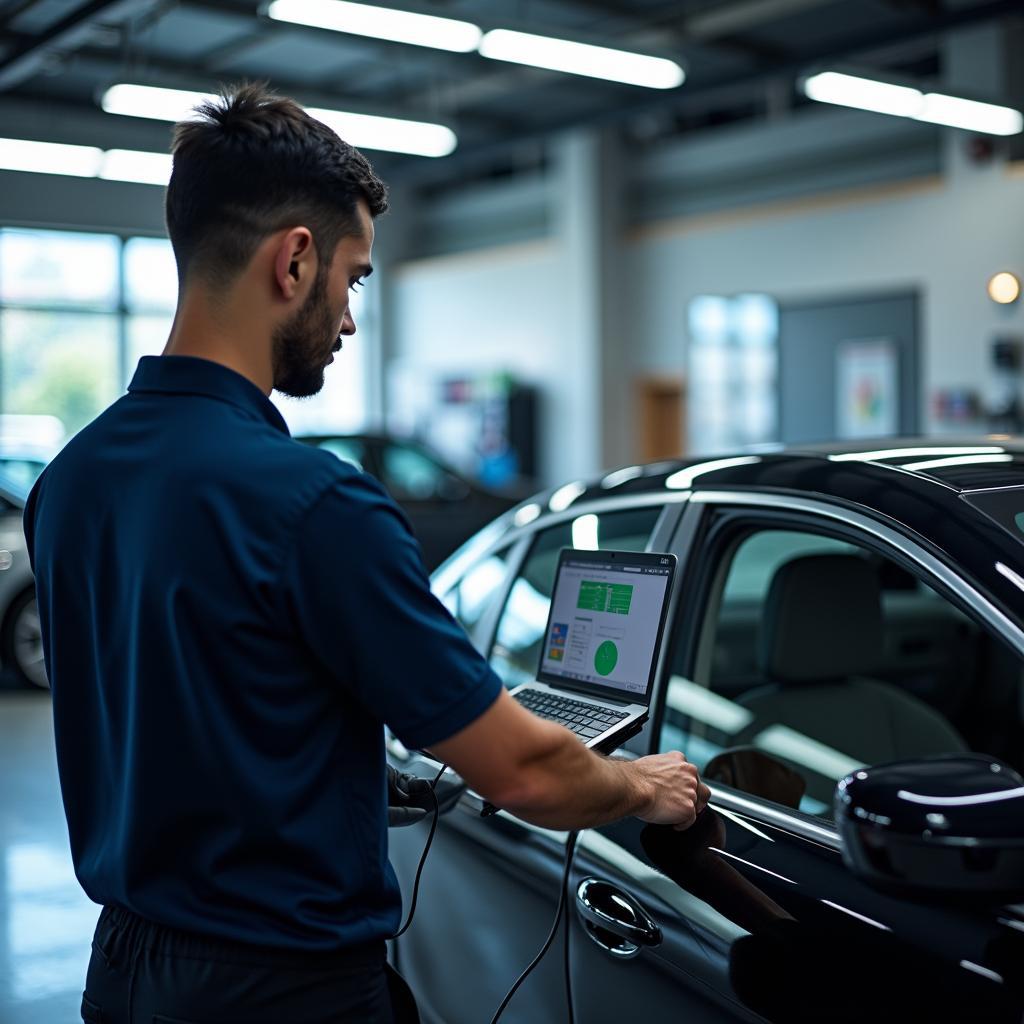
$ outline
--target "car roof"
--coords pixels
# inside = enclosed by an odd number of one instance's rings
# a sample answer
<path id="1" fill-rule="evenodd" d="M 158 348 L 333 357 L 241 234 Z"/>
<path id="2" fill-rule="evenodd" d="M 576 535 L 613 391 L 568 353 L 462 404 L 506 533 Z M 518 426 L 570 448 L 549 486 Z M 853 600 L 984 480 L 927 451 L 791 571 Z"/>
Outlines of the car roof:
<path id="1" fill-rule="evenodd" d="M 957 492 L 1024 486 L 1024 439 L 995 436 L 948 439 L 901 438 L 793 446 L 767 446 L 745 452 L 700 458 L 677 459 L 620 468 L 574 485 L 580 501 L 618 494 L 721 487 L 773 487 L 803 491 L 814 490 L 841 498 L 854 465 L 884 472 L 882 478 L 893 488 L 910 486 L 910 482 Z"/>

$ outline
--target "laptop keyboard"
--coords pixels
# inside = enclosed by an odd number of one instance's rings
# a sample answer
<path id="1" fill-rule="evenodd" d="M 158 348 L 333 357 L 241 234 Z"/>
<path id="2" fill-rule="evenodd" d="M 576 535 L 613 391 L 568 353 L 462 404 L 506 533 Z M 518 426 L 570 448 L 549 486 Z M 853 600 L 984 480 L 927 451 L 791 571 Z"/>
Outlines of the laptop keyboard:
<path id="1" fill-rule="evenodd" d="M 565 726 L 585 741 L 599 735 L 627 717 L 627 713 L 593 705 L 534 689 L 526 689 L 515 695 L 516 699 L 530 711 L 538 716 Z"/>

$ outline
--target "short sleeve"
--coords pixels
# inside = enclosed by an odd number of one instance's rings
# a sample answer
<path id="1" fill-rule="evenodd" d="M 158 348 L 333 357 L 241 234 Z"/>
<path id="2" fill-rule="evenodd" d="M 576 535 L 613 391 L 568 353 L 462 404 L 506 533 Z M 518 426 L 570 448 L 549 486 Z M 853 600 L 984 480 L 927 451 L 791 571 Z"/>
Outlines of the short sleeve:
<path id="1" fill-rule="evenodd" d="M 449 738 L 480 716 L 496 700 L 503 685 L 443 605 L 431 592 L 418 544 L 401 512 L 377 481 L 362 473 L 338 480 L 308 511 L 297 532 L 284 574 L 286 597 L 301 637 L 332 677 L 411 749 L 422 748 Z"/>

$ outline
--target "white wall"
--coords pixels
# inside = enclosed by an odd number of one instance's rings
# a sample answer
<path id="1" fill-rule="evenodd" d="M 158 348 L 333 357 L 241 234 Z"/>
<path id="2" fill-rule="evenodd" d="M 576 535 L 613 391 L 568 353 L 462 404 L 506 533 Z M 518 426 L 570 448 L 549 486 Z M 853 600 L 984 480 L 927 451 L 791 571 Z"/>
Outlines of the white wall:
<path id="1" fill-rule="evenodd" d="M 684 366 L 686 310 L 690 299 L 701 293 L 767 292 L 784 301 L 918 288 L 922 296 L 923 422 L 931 428 L 929 397 L 936 388 L 961 385 L 983 391 L 989 376 L 989 342 L 1000 333 L 1024 337 L 1024 304 L 999 308 L 986 295 L 986 282 L 993 273 L 1004 268 L 1024 275 L 1024 171 L 997 166 L 980 171 L 960 166 L 942 179 L 807 202 L 675 222 L 644 231 L 632 240 L 634 321 L 638 329 L 635 370 L 673 370 Z"/>
<path id="2" fill-rule="evenodd" d="M 393 285 L 393 358 L 422 368 L 426 372 L 449 373 L 456 376 L 470 372 L 507 371 L 540 389 L 540 471 L 544 479 L 561 480 L 577 473 L 569 441 L 580 414 L 567 403 L 567 377 L 573 369 L 565 363 L 562 273 L 556 245 L 543 242 L 505 246 L 485 251 L 413 261 L 398 267 Z"/>
<path id="3" fill-rule="evenodd" d="M 986 295 L 987 278 L 1002 268 L 1024 275 L 1024 167 L 997 164 L 978 170 L 952 153 L 946 176 L 671 221 L 636 230 L 626 242 L 628 278 L 620 292 L 629 309 L 628 327 L 621 338 L 627 370 L 621 393 L 626 402 L 632 378 L 645 373 L 680 372 L 686 367 L 686 306 L 695 295 L 765 292 L 785 301 L 918 289 L 922 298 L 922 424 L 934 431 L 929 398 L 939 387 L 969 387 L 984 393 L 990 379 L 989 344 L 996 335 L 1024 336 L 1024 299 L 1011 307 L 998 307 Z M 567 383 L 573 371 L 564 288 L 570 277 L 560 265 L 560 248 L 553 242 L 508 246 L 408 263 L 401 267 L 396 285 L 396 355 L 425 367 L 454 373 L 505 368 L 542 389 L 541 468 L 544 479 L 555 482 L 594 472 L 572 440 L 593 423 L 594 410 L 580 410 L 578 394 Z"/>

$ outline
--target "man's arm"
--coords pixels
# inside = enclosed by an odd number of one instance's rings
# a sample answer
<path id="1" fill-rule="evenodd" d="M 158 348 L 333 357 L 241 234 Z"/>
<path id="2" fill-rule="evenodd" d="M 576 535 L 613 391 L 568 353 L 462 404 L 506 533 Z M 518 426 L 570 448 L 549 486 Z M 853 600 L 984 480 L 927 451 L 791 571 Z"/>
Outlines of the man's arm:
<path id="1" fill-rule="evenodd" d="M 576 736 L 564 728 L 534 716 L 503 691 L 489 709 L 455 735 L 431 746 L 431 752 L 456 770 L 472 788 L 494 804 L 544 828 L 571 829 L 591 827 L 632 815 L 649 822 L 688 827 L 707 803 L 708 790 L 699 780 L 697 771 L 678 751 L 627 761 L 609 760 L 590 751 Z"/>

